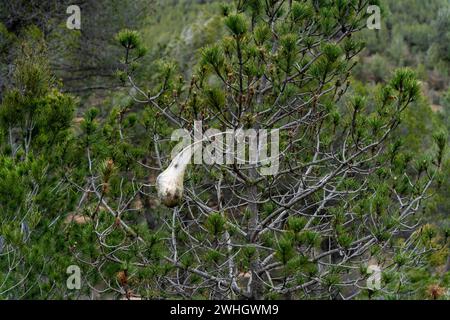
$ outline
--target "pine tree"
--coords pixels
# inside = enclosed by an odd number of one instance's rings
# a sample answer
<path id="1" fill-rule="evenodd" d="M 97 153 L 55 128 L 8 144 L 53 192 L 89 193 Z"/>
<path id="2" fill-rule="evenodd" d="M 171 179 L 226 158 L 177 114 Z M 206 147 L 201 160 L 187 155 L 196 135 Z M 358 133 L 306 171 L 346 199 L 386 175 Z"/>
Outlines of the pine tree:
<path id="1" fill-rule="evenodd" d="M 29 28 L 24 39 L 20 39 L 14 63 L 13 82 L 5 91 L 0 110 L 0 289 L 0 298 L 64 298 L 70 295 L 65 285 L 66 267 L 71 264 L 72 256 L 64 244 L 63 227 L 64 216 L 73 203 L 74 197 L 67 192 L 61 162 L 65 158 L 71 135 L 70 130 L 75 104 L 73 97 L 61 93 L 56 85 L 49 69 L 45 44 L 42 39 L 42 35 L 37 28 Z"/>
<path id="2" fill-rule="evenodd" d="M 364 96 L 351 88 L 351 73 L 363 44 L 351 36 L 364 26 L 367 1 L 290 1 L 242 1 L 223 7 L 223 22 L 228 34 L 220 41 L 202 50 L 200 60 L 191 79 L 183 80 L 172 63 L 162 63 L 149 89 L 140 86 L 134 76 L 144 51 L 137 33 L 125 30 L 116 37 L 125 50 L 121 79 L 130 85 L 134 102 L 117 110 L 108 125 L 97 127 L 93 114 L 85 118 L 87 141 L 92 141 L 88 152 L 91 184 L 83 190 L 96 195 L 91 203 L 98 249 L 103 252 L 91 259 L 100 265 L 109 261 L 112 266 L 103 272 L 108 275 L 117 272 L 135 275 L 116 289 L 126 295 L 138 294 L 144 297 L 171 296 L 231 299 L 240 298 L 352 298 L 366 287 L 367 267 L 371 262 L 380 265 L 391 278 L 417 262 L 421 256 L 433 248 L 433 244 L 424 240 L 424 232 L 414 231 L 421 219 L 420 207 L 439 170 L 437 158 L 445 146 L 442 142 L 417 159 L 404 148 L 397 134 L 404 110 L 420 97 L 420 85 L 411 69 L 396 70 L 390 81 L 371 94 Z M 173 210 L 157 203 L 155 177 L 169 165 L 170 145 L 164 142 L 173 129 L 185 128 L 193 135 L 194 121 L 200 120 L 204 127 L 224 132 L 228 129 L 278 129 L 280 133 L 280 169 L 275 175 L 262 176 L 260 164 L 194 165 L 187 168 L 182 201 Z M 104 173 L 108 150 L 93 150 L 101 138 L 122 152 L 113 153 L 114 175 Z M 152 217 L 149 231 L 132 213 L 138 210 Z M 386 263 L 394 256 L 394 264 Z"/>

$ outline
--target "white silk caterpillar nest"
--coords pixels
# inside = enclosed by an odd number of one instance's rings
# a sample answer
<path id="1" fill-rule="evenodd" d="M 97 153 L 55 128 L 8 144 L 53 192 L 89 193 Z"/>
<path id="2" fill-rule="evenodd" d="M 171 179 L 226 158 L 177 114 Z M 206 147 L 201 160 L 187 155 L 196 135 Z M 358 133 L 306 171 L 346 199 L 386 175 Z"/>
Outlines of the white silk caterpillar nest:
<path id="1" fill-rule="evenodd" d="M 159 175 L 156 180 L 156 186 L 158 197 L 165 206 L 172 208 L 177 206 L 182 200 L 184 188 L 184 175 L 193 153 L 199 148 L 201 148 L 201 143 L 206 139 L 229 133 L 228 130 L 224 132 L 220 132 L 206 137 L 200 140 L 195 142 L 181 150 L 173 159 L 168 168 Z"/>
<path id="2" fill-rule="evenodd" d="M 184 189 L 184 174 L 193 152 L 193 147 L 189 146 L 176 155 L 166 170 L 165 170 L 157 177 L 156 182 L 156 187 L 159 198 L 164 205 L 171 208 L 177 206 L 180 202 L 182 198 Z"/>

